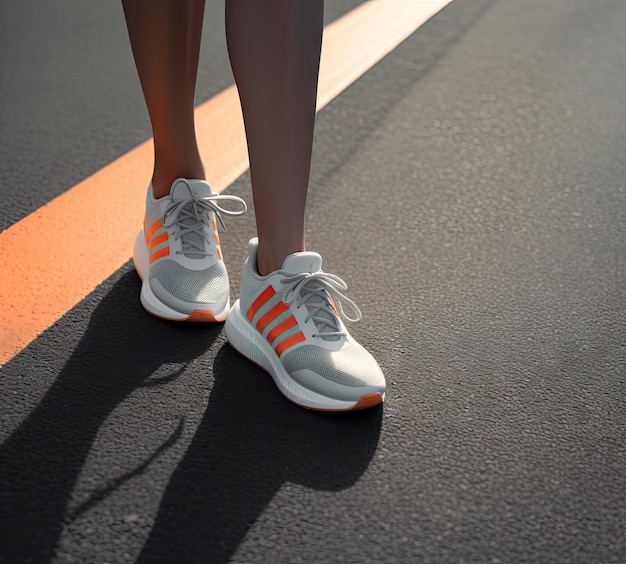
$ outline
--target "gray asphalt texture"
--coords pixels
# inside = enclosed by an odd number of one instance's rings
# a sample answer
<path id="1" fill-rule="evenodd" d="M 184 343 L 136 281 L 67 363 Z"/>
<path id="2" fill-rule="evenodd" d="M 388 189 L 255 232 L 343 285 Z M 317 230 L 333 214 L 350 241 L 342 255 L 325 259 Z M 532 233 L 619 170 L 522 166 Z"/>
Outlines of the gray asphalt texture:
<path id="1" fill-rule="evenodd" d="M 4 562 L 114 563 L 131 562 L 541 562 L 626 563 L 626 2 L 616 0 L 456 0 L 319 113 L 308 207 L 308 247 L 323 254 L 325 269 L 344 278 L 365 319 L 351 331 L 378 359 L 389 381 L 385 406 L 354 414 L 320 414 L 287 403 L 265 373 L 237 355 L 226 343 L 222 326 L 180 326 L 150 317 L 138 305 L 139 281 L 129 262 L 0 370 L 0 560 Z M 118 2 L 15 0 L 0 5 L 0 228 L 6 228 L 150 135 Z M 203 101 L 230 83 L 219 2 L 209 2 L 197 99 Z M 234 294 L 254 222 L 253 214 L 229 220 L 222 242 Z M 359 3 L 328 0 L 329 22 Z M 228 190 L 252 203 L 247 173 Z"/>

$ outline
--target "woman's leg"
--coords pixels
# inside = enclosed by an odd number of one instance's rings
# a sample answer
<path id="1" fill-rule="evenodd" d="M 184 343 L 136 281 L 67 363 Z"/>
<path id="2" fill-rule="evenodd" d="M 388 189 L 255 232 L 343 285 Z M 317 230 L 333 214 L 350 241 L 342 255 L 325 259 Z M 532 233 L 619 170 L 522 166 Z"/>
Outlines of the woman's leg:
<path id="1" fill-rule="evenodd" d="M 194 122 L 194 98 L 205 0 L 123 0 L 123 4 L 131 46 L 153 129 L 155 157 L 152 185 L 157 198 L 167 195 L 174 180 L 180 177 L 196 179 L 205 179 L 205 172 L 196 141 Z"/>
<path id="2" fill-rule="evenodd" d="M 227 34 L 230 57 L 240 96 L 246 128 L 259 243 L 250 245 L 248 261 L 244 264 L 238 301 L 227 317 L 225 333 L 231 345 L 243 355 L 268 371 L 281 391 L 294 403 L 313 409 L 344 410 L 372 407 L 383 402 L 385 390 L 384 375 L 374 358 L 349 335 L 342 320 L 356 321 L 362 317 L 357 306 L 341 292 L 346 288 L 342 280 L 321 270 L 321 257 L 316 253 L 292 254 L 305 249 L 304 232 L 305 205 L 310 171 L 323 21 L 323 0 L 227 0 Z M 283 266 L 284 272 L 274 272 Z"/>
<path id="3" fill-rule="evenodd" d="M 280 269 L 287 254 L 304 250 L 304 217 L 311 162 L 319 64 L 323 26 L 324 0 L 226 0 L 226 26 L 229 54 L 241 101 L 246 129 L 259 244 L 257 269 L 261 275 Z"/>

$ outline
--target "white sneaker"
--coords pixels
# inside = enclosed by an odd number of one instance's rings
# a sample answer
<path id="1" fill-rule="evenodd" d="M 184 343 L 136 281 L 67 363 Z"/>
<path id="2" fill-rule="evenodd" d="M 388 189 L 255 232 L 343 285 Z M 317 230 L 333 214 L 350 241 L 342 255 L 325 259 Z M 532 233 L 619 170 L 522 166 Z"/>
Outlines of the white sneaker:
<path id="1" fill-rule="evenodd" d="M 322 260 L 319 254 L 311 252 L 294 253 L 285 259 L 282 269 L 265 276 L 257 273 L 257 239 L 251 239 L 249 246 L 249 256 L 243 267 L 240 297 L 230 311 L 225 326 L 225 333 L 231 345 L 244 356 L 264 369 L 272 376 L 280 391 L 290 400 L 303 407 L 322 410 L 338 411 L 368 408 L 383 403 L 386 385 L 384 375 L 374 358 L 350 336 L 342 321 L 356 322 L 362 318 L 357 306 L 340 292 L 347 288 L 339 277 L 321 271 Z M 344 304 L 354 313 L 354 317 L 348 317 L 344 310 Z"/>
<path id="2" fill-rule="evenodd" d="M 202 180 L 189 180 L 180 178 L 173 182 L 169 195 L 159 199 L 154 198 L 152 186 L 148 188 L 145 219 L 134 246 L 133 262 L 142 282 L 140 299 L 144 308 L 153 315 L 170 320 L 181 321 L 225 321 L 230 305 L 229 282 L 220 247 L 216 218 L 224 225 L 221 215 L 242 215 L 247 209 L 245 202 L 239 197 L 213 193 L 208 183 Z M 235 202 L 243 208 L 233 211 L 219 206 L 222 201 Z"/>

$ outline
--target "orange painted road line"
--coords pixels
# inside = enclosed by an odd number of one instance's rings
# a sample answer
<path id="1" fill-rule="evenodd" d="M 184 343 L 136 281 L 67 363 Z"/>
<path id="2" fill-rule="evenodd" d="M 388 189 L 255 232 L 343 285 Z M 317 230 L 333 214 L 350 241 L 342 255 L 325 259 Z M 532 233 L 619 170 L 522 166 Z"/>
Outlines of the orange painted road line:
<path id="1" fill-rule="evenodd" d="M 145 193 L 144 189 L 151 174 L 153 154 L 151 141 L 147 141 L 72 188 L 0 234 L 0 262 L 2 269 L 0 280 L 0 366 L 9 360 L 119 268 L 129 259 L 137 230 L 143 219 Z M 322 108 L 451 0 L 377 0 L 364 3 L 325 29 L 319 85 L 318 110 Z M 209 181 L 215 191 L 222 192 L 248 168 L 245 134 L 236 90 L 233 85 L 196 109 L 196 129 L 201 152 L 210 172 Z"/>

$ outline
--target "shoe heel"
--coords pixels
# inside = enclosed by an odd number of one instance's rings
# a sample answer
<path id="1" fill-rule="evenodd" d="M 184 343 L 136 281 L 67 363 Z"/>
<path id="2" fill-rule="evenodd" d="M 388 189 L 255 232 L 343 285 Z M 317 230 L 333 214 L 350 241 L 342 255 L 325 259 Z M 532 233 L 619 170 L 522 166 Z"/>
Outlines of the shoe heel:
<path id="1" fill-rule="evenodd" d="M 141 280 L 145 279 L 144 278 L 144 264 L 148 262 L 147 250 L 147 246 L 146 246 L 143 228 L 142 227 L 135 241 L 133 252 L 133 261 L 135 269 L 137 273 Z"/>
<path id="2" fill-rule="evenodd" d="M 240 302 L 238 299 L 231 308 L 225 323 L 225 334 L 229 342 L 234 349 L 242 355 L 265 370 L 272 374 L 272 367 L 271 362 L 263 352 L 261 348 L 267 344 L 258 340 L 258 334 L 253 330 L 247 327 L 240 310 Z"/>

